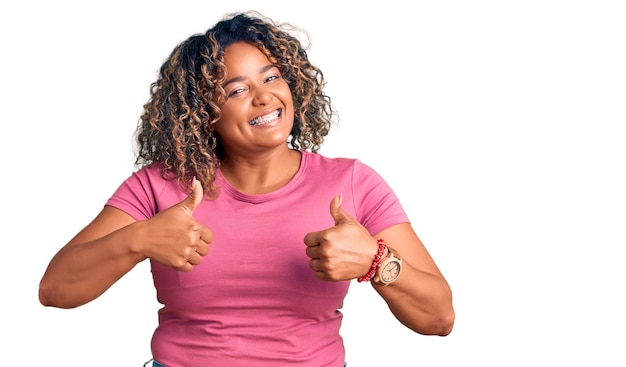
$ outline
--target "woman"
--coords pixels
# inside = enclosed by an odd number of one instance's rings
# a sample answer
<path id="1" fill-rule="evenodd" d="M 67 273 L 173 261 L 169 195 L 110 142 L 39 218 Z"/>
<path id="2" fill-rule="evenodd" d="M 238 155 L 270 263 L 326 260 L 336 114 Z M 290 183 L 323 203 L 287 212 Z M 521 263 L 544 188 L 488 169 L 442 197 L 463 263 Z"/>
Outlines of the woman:
<path id="1" fill-rule="evenodd" d="M 144 109 L 137 133 L 137 171 L 122 183 L 97 216 L 53 257 L 40 283 L 40 300 L 43 305 L 64 308 L 78 307 L 97 298 L 142 260 L 150 259 L 158 300 L 163 304 L 151 344 L 155 366 L 277 366 L 344 366 L 345 351 L 339 332 L 342 316 L 340 311 L 351 280 L 370 282 L 399 321 L 419 334 L 444 336 L 450 334 L 455 320 L 450 287 L 414 231 L 394 192 L 374 170 L 357 160 L 325 157 L 317 153 L 335 118 L 329 99 L 323 92 L 323 73 L 309 62 L 305 50 L 287 25 L 280 25 L 255 13 L 229 15 L 204 34 L 194 35 L 177 46 L 162 67 Z"/>

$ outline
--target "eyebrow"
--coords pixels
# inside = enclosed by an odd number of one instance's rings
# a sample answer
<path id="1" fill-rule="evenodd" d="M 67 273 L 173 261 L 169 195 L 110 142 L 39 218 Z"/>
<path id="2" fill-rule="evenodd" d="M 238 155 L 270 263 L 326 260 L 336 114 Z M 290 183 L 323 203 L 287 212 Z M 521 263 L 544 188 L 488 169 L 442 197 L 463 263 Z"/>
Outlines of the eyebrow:
<path id="1" fill-rule="evenodd" d="M 229 84 L 241 81 L 248 79 L 244 76 L 240 76 L 229 79 L 225 82 L 222 87 L 224 88 Z M 273 64 L 269 64 L 259 69 L 259 74 L 261 74 L 271 69 L 276 67 L 277 69 L 277 66 Z"/>

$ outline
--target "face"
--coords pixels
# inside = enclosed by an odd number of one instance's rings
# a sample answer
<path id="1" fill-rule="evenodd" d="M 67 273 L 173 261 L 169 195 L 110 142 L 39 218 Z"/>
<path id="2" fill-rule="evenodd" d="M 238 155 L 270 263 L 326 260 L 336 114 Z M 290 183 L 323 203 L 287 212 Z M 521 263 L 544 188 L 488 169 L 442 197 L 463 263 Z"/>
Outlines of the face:
<path id="1" fill-rule="evenodd" d="M 294 108 L 290 89 L 287 83 L 282 77 L 279 70 L 261 51 L 251 44 L 240 42 L 228 46 L 225 50 L 224 59 L 227 72 L 224 88 L 227 99 L 220 104 L 222 115 L 220 119 L 214 126 L 215 130 L 219 136 L 227 156 L 232 155 L 245 156 L 263 153 L 275 149 L 288 149 L 286 142 L 292 129 L 294 118 Z"/>

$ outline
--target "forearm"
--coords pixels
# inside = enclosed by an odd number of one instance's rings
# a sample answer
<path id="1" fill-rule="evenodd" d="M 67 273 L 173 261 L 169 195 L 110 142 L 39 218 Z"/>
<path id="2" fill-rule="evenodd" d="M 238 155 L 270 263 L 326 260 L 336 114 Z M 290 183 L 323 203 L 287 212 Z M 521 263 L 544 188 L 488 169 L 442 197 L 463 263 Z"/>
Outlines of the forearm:
<path id="1" fill-rule="evenodd" d="M 387 286 L 380 285 L 372 283 L 377 292 L 382 296 L 397 319 L 403 324 L 415 332 L 426 335 L 436 335 L 445 336 L 451 332 L 455 317 L 452 305 L 452 296 L 450 288 L 445 279 L 436 275 L 418 270 L 404 262 L 402 272 L 396 281 Z"/>
<path id="2" fill-rule="evenodd" d="M 125 227 L 93 241 L 65 246 L 52 259 L 40 283 L 39 295 L 42 305 L 63 308 L 73 308 L 92 301 L 103 293 L 138 263 L 146 258 L 131 249 L 132 238 L 132 228 Z"/>

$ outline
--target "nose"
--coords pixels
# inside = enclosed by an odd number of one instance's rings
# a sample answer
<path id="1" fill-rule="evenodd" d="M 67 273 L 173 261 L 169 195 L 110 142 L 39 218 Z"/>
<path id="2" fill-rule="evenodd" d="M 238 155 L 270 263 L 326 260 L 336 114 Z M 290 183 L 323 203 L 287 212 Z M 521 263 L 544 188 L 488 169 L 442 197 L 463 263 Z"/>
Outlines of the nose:
<path id="1" fill-rule="evenodd" d="M 257 105 L 265 105 L 269 103 L 273 97 L 270 91 L 263 87 L 258 87 L 254 89 L 254 92 L 253 103 Z"/>

